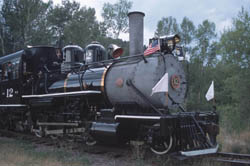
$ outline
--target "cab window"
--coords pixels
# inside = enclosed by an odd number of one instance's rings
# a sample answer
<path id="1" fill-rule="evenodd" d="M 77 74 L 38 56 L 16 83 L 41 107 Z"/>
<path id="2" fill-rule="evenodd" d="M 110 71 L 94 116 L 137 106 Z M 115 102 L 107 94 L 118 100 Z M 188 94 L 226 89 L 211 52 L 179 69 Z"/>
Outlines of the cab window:
<path id="1" fill-rule="evenodd" d="M 3 64 L 1 64 L 1 70 L 0 68 L 1 72 L 1 81 L 7 80 L 8 76 L 7 69 L 7 64 L 5 63 Z"/>
<path id="2" fill-rule="evenodd" d="M 0 67 L 0 73 L 1 81 L 5 81 L 18 79 L 19 77 L 19 68 L 20 58 L 17 58 L 13 59 L 7 62 L 3 63 Z"/>
<path id="3" fill-rule="evenodd" d="M 86 63 L 92 63 L 93 62 L 94 50 L 90 49 L 87 49 L 86 54 L 86 58 L 85 59 Z"/>
<path id="4" fill-rule="evenodd" d="M 65 51 L 65 62 L 83 62 L 83 52 L 77 49 L 73 48 L 67 48 Z"/>

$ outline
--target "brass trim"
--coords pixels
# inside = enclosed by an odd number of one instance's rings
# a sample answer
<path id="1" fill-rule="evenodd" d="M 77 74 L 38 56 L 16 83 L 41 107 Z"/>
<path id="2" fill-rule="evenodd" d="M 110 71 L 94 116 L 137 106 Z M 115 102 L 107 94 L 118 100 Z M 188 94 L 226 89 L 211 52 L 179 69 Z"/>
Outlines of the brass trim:
<path id="1" fill-rule="evenodd" d="M 67 90 L 67 85 L 68 77 L 69 77 L 71 73 L 68 73 L 67 77 L 64 81 L 64 92 L 68 91 Z"/>
<path id="2" fill-rule="evenodd" d="M 84 80 L 82 80 L 82 86 L 84 90 L 87 90 L 88 87 Z"/>
<path id="3" fill-rule="evenodd" d="M 108 65 L 106 69 L 105 67 L 103 74 L 102 73 L 101 83 L 101 87 L 100 88 L 103 93 L 104 93 L 104 89 L 105 91 L 104 86 L 105 78 L 108 68 L 109 70 L 110 64 L 109 67 Z"/>

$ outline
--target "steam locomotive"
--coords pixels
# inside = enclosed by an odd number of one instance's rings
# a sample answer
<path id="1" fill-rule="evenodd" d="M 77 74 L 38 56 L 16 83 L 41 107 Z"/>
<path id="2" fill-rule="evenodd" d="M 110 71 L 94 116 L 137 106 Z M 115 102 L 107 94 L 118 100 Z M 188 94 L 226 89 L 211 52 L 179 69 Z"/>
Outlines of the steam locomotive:
<path id="1" fill-rule="evenodd" d="M 144 14 L 140 12 L 130 12 L 129 16 L 130 36 L 130 56 L 120 57 L 123 52 L 122 48 L 112 44 L 108 47 L 108 52 L 99 42 L 93 42 L 84 49 L 76 45 L 68 45 L 61 50 L 53 47 L 45 46 L 35 46 L 0 58 L 0 128 L 25 132 L 33 132 L 37 137 L 67 135 L 78 135 L 89 145 L 93 145 L 97 142 L 108 143 L 126 144 L 133 140 L 140 141 L 148 145 L 153 152 L 159 155 L 178 151 L 182 155 L 191 156 L 216 152 L 218 148 L 216 137 L 218 133 L 218 114 L 214 111 L 203 112 L 187 111 L 182 107 L 186 96 L 187 86 L 186 76 L 182 64 L 173 52 L 177 49 L 177 44 L 181 38 L 177 35 L 150 39 L 150 43 L 157 41 L 161 49 L 148 56 L 143 55 L 143 20 Z M 168 72 L 167 93 L 163 92 L 152 94 L 152 89 L 163 77 Z"/>

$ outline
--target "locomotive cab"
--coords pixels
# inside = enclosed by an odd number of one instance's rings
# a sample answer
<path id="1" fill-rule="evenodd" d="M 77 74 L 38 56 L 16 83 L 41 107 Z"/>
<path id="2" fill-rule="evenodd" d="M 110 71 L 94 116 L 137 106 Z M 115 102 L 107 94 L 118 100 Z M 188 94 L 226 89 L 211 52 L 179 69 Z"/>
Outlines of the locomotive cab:
<path id="1" fill-rule="evenodd" d="M 50 80 L 50 75 L 59 71 L 58 65 L 54 62 L 58 62 L 58 58 L 56 54 L 56 50 L 54 47 L 44 46 L 34 46 L 36 47 L 32 47 L 25 49 L 24 53 L 22 56 L 22 76 L 23 94 L 32 94 L 45 93 L 47 84 Z"/>
<path id="2" fill-rule="evenodd" d="M 33 47 L 30 47 L 24 50 L 19 51 L 15 53 L 0 58 L 1 75 L 0 79 L 1 91 L 1 103 L 6 103 L 10 104 L 19 103 L 21 99 L 21 94 L 27 94 L 44 93 L 44 88 L 40 88 L 40 86 L 44 87 L 49 80 L 48 75 L 55 72 L 56 69 L 53 63 L 56 59 L 56 53 L 54 47 L 42 46 L 37 46 Z M 43 80 L 42 84 L 39 83 Z M 41 92 L 38 91 L 39 88 Z"/>
<path id="3" fill-rule="evenodd" d="M 55 69 L 55 65 L 54 62 L 57 61 L 56 51 L 54 47 L 44 46 L 36 46 L 34 47 L 28 48 L 24 51 L 23 58 L 23 74 L 26 75 L 31 74 L 35 75 L 39 73 L 40 72 L 49 72 L 54 70 Z"/>
<path id="4" fill-rule="evenodd" d="M 0 59 L 0 92 L 1 90 L 0 103 L 2 104 L 6 103 L 10 104 L 19 103 L 20 101 L 20 93 L 21 89 L 19 83 L 22 77 L 21 72 L 21 66 L 22 60 L 21 62 L 22 56 L 22 55 L 24 51 L 20 51 L 15 53 L 14 53 L 1 58 Z"/>

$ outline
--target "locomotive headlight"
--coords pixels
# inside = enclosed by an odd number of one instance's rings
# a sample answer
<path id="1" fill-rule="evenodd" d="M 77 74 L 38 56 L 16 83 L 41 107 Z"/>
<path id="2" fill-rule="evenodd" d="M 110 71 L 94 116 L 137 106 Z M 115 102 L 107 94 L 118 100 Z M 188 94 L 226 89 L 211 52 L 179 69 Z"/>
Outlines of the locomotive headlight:
<path id="1" fill-rule="evenodd" d="M 175 34 L 177 35 L 170 35 L 165 37 L 167 38 L 165 38 L 167 41 L 168 46 L 171 51 L 173 51 L 175 47 L 176 44 L 180 42 L 180 38 L 179 35 Z"/>
<path id="2" fill-rule="evenodd" d="M 160 37 L 161 45 L 162 50 L 168 52 L 168 53 L 172 53 L 172 52 L 175 48 L 176 44 L 180 42 L 180 36 L 176 34 L 175 35 L 171 35 Z"/>
<path id="3" fill-rule="evenodd" d="M 180 36 L 176 34 L 174 35 L 165 36 L 167 37 L 165 38 L 169 41 L 173 41 L 171 42 L 176 44 L 180 42 Z"/>

